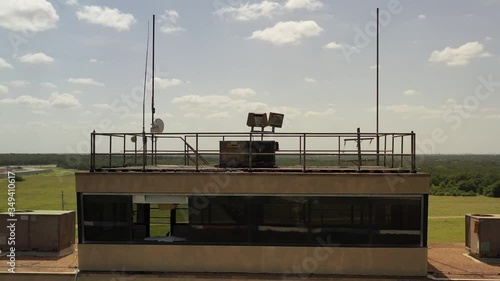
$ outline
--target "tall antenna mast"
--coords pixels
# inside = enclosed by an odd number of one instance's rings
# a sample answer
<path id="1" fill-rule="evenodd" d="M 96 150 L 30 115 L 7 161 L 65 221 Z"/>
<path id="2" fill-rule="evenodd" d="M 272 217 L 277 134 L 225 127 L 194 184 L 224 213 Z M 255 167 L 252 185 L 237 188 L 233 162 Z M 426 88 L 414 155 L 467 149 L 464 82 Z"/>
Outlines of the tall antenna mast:
<path id="1" fill-rule="evenodd" d="M 153 22 L 152 43 L 152 106 L 152 119 L 151 123 L 152 129 L 154 126 L 154 119 L 155 111 L 154 102 L 155 82 L 155 23 L 156 23 L 155 19 L 155 15 L 153 15 Z M 155 159 L 154 154 L 154 150 L 155 146 L 154 145 L 155 139 L 154 134 L 154 130 L 152 130 L 151 144 L 152 144 L 151 150 L 152 152 L 152 156 L 151 161 L 152 159 L 152 165 L 154 165 L 154 161 Z"/>
<path id="2" fill-rule="evenodd" d="M 379 141 L 379 66 L 380 68 L 379 61 L 379 8 L 377 8 L 377 28 L 376 59 L 376 135 L 377 157 L 376 155 L 377 167 L 379 164 L 379 148 L 380 150 Z"/>
<path id="3" fill-rule="evenodd" d="M 147 74 L 148 61 L 149 53 L 149 20 L 148 22 L 148 31 L 147 40 L 146 59 L 145 65 L 144 80 L 143 99 L 143 121 L 142 132 L 145 133 L 145 102 L 146 92 Z"/>
<path id="4" fill-rule="evenodd" d="M 153 15 L 153 23 L 152 42 L 152 103 L 151 107 L 152 111 L 152 124 L 153 126 L 155 110 L 154 103 L 155 83 L 155 15 Z"/>

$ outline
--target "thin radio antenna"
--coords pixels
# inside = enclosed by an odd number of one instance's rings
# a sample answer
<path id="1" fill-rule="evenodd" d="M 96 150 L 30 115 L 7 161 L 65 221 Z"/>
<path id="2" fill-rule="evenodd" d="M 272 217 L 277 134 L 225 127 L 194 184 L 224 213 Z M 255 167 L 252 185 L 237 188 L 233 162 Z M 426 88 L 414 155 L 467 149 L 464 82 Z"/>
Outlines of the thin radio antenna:
<path id="1" fill-rule="evenodd" d="M 145 67 L 144 78 L 143 101 L 143 120 L 142 132 L 145 133 L 145 101 L 146 93 L 147 75 L 148 60 L 149 54 L 149 20 L 148 22 L 148 30 L 147 41 L 146 58 Z"/>
<path id="2" fill-rule="evenodd" d="M 379 67 L 380 69 L 379 60 L 379 8 L 377 8 L 377 31 L 376 36 L 377 34 L 376 43 L 376 136 L 376 149 L 377 157 L 376 155 L 377 167 L 379 164 L 379 154 L 380 150 L 379 135 Z"/>

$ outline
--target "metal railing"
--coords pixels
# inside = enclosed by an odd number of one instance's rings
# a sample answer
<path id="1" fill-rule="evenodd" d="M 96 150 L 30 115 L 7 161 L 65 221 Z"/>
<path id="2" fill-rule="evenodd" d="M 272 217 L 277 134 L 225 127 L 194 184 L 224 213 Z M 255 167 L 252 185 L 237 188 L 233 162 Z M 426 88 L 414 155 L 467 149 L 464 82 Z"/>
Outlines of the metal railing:
<path id="1" fill-rule="evenodd" d="M 416 173 L 416 136 L 414 132 L 406 133 L 361 133 L 358 128 L 357 133 L 290 133 L 252 132 L 157 133 L 100 133 L 92 132 L 90 140 L 91 144 L 90 171 L 123 167 L 145 171 L 159 166 L 172 165 L 189 167 L 197 171 L 207 167 L 217 168 L 221 156 L 228 155 L 248 155 L 249 164 L 246 170 L 259 170 L 252 167 L 252 154 L 256 154 L 250 148 L 248 152 L 228 153 L 219 152 L 218 141 L 243 141 L 256 142 L 260 140 L 273 140 L 279 142 L 280 149 L 274 153 L 257 153 L 261 155 L 275 155 L 278 166 L 299 168 L 303 171 L 309 171 L 323 167 L 328 167 L 332 170 L 351 167 L 358 171 L 377 168 L 381 171 L 408 172 Z M 380 147 L 376 147 L 376 143 L 380 143 Z M 148 144 L 153 146 L 153 150 Z M 130 141 L 134 138 L 135 142 Z"/>

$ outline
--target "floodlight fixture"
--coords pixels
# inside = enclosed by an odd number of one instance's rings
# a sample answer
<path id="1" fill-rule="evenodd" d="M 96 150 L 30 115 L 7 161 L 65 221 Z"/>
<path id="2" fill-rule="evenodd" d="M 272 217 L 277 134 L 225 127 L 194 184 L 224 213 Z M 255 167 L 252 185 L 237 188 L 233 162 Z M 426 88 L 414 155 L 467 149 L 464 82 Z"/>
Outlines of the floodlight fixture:
<path id="1" fill-rule="evenodd" d="M 272 132 L 275 132 L 275 128 L 281 128 L 283 123 L 284 118 L 284 114 L 278 113 L 270 112 L 268 125 L 272 127 Z"/>
<path id="2" fill-rule="evenodd" d="M 247 122 L 247 126 L 251 127 L 252 132 L 254 129 L 254 127 L 258 127 L 262 128 L 263 131 L 265 127 L 268 126 L 267 113 L 249 113 L 248 115 Z"/>

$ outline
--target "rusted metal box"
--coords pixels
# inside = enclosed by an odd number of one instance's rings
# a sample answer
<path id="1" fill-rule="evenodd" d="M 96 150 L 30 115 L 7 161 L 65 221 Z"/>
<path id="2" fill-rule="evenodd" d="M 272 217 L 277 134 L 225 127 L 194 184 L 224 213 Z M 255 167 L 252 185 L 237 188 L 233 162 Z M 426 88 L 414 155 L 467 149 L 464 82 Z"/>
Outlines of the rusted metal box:
<path id="1" fill-rule="evenodd" d="M 272 168 L 276 166 L 275 152 L 277 151 L 277 142 L 273 141 L 220 141 L 220 158 L 219 167 L 250 167 L 250 158 L 252 168 Z"/>
<path id="2" fill-rule="evenodd" d="M 9 251 L 11 247 L 15 247 L 16 251 L 27 252 L 39 252 L 58 253 L 63 251 L 67 254 L 72 253 L 75 242 L 75 211 L 51 211 L 42 210 L 38 211 L 30 211 L 16 212 L 14 216 L 10 216 L 9 213 L 0 213 L 0 250 L 5 251 Z M 15 237 L 15 245 L 12 245 L 12 239 L 11 237 Z"/>
<path id="3" fill-rule="evenodd" d="M 500 258 L 500 215 L 496 214 L 467 214 L 465 217 L 465 233 L 466 247 L 471 254 L 483 258 Z"/>

